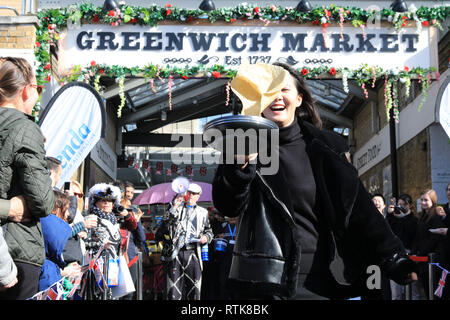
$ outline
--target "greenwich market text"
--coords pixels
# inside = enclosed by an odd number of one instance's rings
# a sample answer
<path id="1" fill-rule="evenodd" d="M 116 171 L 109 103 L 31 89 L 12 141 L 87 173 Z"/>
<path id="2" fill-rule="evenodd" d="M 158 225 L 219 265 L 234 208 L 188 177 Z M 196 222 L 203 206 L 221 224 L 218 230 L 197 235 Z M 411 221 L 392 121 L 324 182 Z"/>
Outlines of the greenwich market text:
<path id="1" fill-rule="evenodd" d="M 111 51 L 115 50 L 132 51 L 161 51 L 170 52 L 190 49 L 194 52 L 205 52 L 209 51 L 224 52 L 240 52 L 245 51 L 257 53 L 266 53 L 271 51 L 270 44 L 274 34 L 268 33 L 208 33 L 204 32 L 198 33 L 191 32 L 187 33 L 181 32 L 124 32 L 118 33 L 103 31 L 82 31 L 77 35 L 76 40 L 77 47 L 81 50 L 106 50 Z M 355 34 L 351 36 L 347 34 L 330 34 L 326 36 L 319 33 L 314 36 L 311 46 L 307 44 L 308 33 L 282 33 L 282 52 L 366 52 L 417 52 L 415 45 L 419 39 L 419 34 Z"/>

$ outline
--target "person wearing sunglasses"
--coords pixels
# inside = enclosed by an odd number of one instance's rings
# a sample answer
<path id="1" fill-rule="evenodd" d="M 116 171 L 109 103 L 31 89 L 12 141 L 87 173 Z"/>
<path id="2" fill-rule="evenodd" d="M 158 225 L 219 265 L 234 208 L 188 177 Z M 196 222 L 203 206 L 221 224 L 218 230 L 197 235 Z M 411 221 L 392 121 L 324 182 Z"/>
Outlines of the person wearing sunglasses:
<path id="1" fill-rule="evenodd" d="M 52 189 L 51 180 L 46 168 L 44 142 L 44 137 L 32 114 L 33 108 L 39 98 L 39 93 L 43 91 L 37 84 L 35 75 L 29 63 L 24 58 L 4 57 L 0 59 L 0 164 L 0 198 L 7 201 L 19 196 L 23 196 L 30 216 L 30 222 L 17 222 L 0 213 L 0 219 L 9 253 L 18 269 L 17 278 L 18 282 L 13 286 L 0 292 L 0 300 L 24 300 L 31 297 L 38 292 L 38 288 L 40 268 L 45 259 L 45 252 L 44 241 L 41 230 L 40 219 L 47 216 L 52 212 L 54 205 L 54 193 Z"/>

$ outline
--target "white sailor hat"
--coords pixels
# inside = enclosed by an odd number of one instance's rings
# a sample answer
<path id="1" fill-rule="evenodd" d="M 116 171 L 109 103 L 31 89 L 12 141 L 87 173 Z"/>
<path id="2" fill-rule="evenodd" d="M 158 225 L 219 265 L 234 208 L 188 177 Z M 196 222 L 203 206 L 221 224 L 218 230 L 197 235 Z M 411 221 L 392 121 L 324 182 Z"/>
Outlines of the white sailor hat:
<path id="1" fill-rule="evenodd" d="M 199 185 L 194 183 L 190 183 L 188 188 L 187 191 L 194 193 L 200 194 L 202 193 L 202 189 Z"/>

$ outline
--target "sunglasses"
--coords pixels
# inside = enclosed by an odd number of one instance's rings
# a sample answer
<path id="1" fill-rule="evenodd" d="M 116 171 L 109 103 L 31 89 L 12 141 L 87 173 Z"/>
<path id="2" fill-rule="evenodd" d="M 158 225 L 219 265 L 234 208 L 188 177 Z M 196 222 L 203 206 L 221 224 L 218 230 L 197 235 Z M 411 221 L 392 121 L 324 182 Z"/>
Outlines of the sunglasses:
<path id="1" fill-rule="evenodd" d="M 39 96 L 40 95 L 41 95 L 44 89 L 44 86 L 43 85 L 31 84 L 30 85 L 30 86 L 36 89 Z"/>
<path id="2" fill-rule="evenodd" d="M 74 193 L 75 196 L 79 198 L 83 198 L 84 194 L 82 193 Z"/>

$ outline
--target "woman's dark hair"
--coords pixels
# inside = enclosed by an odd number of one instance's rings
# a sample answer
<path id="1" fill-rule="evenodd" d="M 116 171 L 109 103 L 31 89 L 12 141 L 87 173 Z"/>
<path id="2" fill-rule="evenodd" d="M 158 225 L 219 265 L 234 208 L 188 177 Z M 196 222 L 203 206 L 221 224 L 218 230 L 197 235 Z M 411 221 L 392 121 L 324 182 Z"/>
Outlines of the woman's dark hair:
<path id="1" fill-rule="evenodd" d="M 55 201 L 54 206 L 53 213 L 60 218 L 66 221 L 64 214 L 69 208 L 70 204 L 70 200 L 68 196 L 64 193 L 60 191 L 56 190 L 54 190 Z"/>
<path id="2" fill-rule="evenodd" d="M 412 199 L 410 195 L 407 194 L 403 194 L 399 196 L 399 200 L 400 199 L 404 201 L 409 205 L 413 204 L 412 203 Z"/>
<path id="3" fill-rule="evenodd" d="M 45 160 L 47 165 L 47 169 L 50 171 L 52 171 L 56 172 L 58 169 L 62 164 L 62 162 L 58 159 L 53 157 L 47 156 L 46 155 Z"/>
<path id="4" fill-rule="evenodd" d="M 384 204 L 386 204 L 385 198 L 382 194 L 378 193 L 374 193 L 376 194 L 373 194 L 371 198 L 373 199 L 375 197 L 380 197 L 383 201 Z"/>
<path id="5" fill-rule="evenodd" d="M 8 57 L 0 58 L 0 104 L 4 103 L 5 101 L 14 97 L 21 89 L 27 85 L 31 84 L 33 80 L 33 71 L 30 65 L 26 60 L 22 58 Z"/>
<path id="6" fill-rule="evenodd" d="M 126 188 L 130 188 L 130 187 L 134 189 L 135 187 L 133 183 L 129 181 L 125 181 L 124 184 L 124 186 L 125 190 Z"/>
<path id="7" fill-rule="evenodd" d="M 311 123 L 318 128 L 322 128 L 322 121 L 315 105 L 314 100 L 310 91 L 303 77 L 300 72 L 286 64 L 279 62 L 274 62 L 273 65 L 281 67 L 290 73 L 295 80 L 296 87 L 299 94 L 302 94 L 302 103 L 300 107 L 296 109 L 296 115 L 302 119 Z"/>

